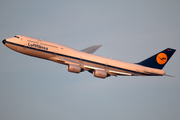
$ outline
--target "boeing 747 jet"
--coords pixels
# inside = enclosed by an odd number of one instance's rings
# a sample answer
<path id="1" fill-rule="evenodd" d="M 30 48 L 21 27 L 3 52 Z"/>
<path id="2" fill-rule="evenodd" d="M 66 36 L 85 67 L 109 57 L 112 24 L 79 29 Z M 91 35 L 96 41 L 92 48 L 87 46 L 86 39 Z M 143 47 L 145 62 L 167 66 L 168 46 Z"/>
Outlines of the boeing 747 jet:
<path id="1" fill-rule="evenodd" d="M 142 61 L 138 63 L 130 63 L 103 57 L 99 56 L 93 54 L 97 49 L 101 47 L 101 45 L 92 46 L 87 48 L 80 51 L 55 43 L 49 42 L 42 40 L 24 36 L 20 35 L 13 36 L 15 37 L 5 39 L 2 41 L 4 45 L 15 51 L 31 56 L 40 58 L 53 61 L 62 64 L 67 65 L 67 69 L 69 72 L 78 73 L 85 71 L 87 71 L 91 73 L 96 77 L 101 78 L 105 78 L 111 76 L 115 76 L 119 75 L 126 76 L 162 76 L 166 75 L 164 70 L 162 70 L 163 68 L 169 60 L 176 50 L 171 48 L 168 48 Z"/>

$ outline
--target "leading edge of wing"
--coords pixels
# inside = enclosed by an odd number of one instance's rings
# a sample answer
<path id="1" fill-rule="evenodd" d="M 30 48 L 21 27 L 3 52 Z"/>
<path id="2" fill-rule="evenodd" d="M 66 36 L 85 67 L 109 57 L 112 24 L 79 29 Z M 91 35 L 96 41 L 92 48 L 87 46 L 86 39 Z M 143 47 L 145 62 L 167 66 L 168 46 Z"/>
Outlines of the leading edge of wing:
<path id="1" fill-rule="evenodd" d="M 86 48 L 80 51 L 93 54 L 96 50 L 100 48 L 102 45 L 97 45 L 93 46 Z"/>

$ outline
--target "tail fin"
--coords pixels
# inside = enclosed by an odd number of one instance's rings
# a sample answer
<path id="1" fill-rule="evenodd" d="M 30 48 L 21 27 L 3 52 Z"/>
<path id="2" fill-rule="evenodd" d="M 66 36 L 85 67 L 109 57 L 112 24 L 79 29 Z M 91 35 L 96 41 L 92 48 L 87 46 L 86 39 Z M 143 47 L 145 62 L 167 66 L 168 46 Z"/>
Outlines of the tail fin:
<path id="1" fill-rule="evenodd" d="M 158 53 L 153 56 L 146 59 L 138 63 L 137 64 L 148 67 L 160 69 L 164 69 L 163 68 L 169 60 L 176 50 L 174 49 L 168 48 Z"/>

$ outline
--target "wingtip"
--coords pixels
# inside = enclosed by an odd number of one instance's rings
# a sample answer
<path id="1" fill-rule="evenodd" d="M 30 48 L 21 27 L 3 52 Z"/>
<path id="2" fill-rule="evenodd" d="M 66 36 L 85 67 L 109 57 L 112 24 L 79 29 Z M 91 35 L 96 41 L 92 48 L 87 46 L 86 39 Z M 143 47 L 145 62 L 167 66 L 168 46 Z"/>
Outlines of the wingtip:
<path id="1" fill-rule="evenodd" d="M 96 45 L 94 46 L 100 47 L 103 45 Z"/>

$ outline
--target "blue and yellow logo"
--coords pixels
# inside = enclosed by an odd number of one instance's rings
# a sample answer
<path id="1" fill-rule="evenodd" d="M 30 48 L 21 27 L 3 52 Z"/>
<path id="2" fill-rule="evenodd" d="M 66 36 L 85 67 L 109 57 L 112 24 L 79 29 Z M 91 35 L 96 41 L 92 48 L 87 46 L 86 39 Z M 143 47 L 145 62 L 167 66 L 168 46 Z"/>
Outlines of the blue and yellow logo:
<path id="1" fill-rule="evenodd" d="M 167 55 L 164 53 L 159 53 L 156 58 L 156 60 L 158 64 L 162 65 L 166 63 L 168 59 Z"/>

